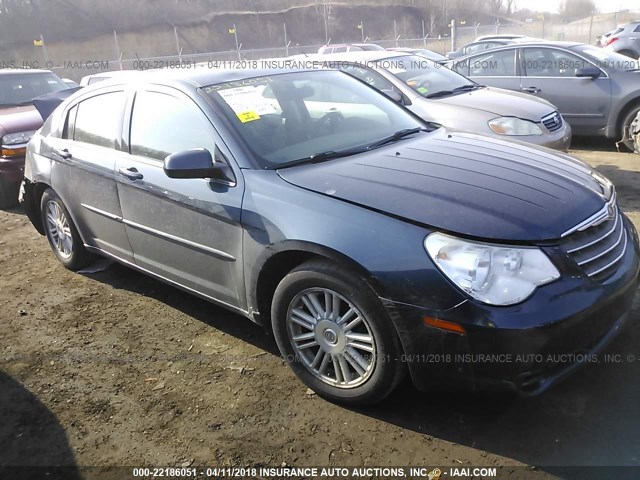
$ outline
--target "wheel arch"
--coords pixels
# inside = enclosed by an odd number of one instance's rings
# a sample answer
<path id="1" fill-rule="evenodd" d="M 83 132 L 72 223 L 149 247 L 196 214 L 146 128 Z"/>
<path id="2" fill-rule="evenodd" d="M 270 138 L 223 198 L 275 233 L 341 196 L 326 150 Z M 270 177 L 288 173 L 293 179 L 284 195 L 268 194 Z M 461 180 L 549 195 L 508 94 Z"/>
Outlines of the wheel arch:
<path id="1" fill-rule="evenodd" d="M 288 241 L 276 246 L 270 247 L 267 254 L 263 255 L 258 261 L 257 273 L 250 281 L 250 305 L 254 306 L 254 318 L 266 328 L 270 328 L 271 312 L 271 303 L 276 287 L 287 274 L 296 267 L 307 261 L 315 259 L 324 259 L 332 261 L 349 269 L 362 278 L 371 288 L 374 294 L 380 297 L 381 287 L 378 282 L 365 267 L 346 255 L 331 248 L 305 241 Z"/>
<path id="2" fill-rule="evenodd" d="M 624 120 L 627 115 L 635 108 L 640 107 L 640 96 L 630 99 L 619 111 L 616 123 L 615 135 L 619 135 L 623 134 L 622 129 Z"/>

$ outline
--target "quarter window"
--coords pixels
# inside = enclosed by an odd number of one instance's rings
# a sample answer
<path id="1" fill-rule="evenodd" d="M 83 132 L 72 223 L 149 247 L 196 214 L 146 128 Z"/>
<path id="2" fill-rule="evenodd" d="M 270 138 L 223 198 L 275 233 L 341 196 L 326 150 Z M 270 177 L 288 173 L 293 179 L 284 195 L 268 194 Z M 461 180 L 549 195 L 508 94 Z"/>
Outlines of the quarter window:
<path id="1" fill-rule="evenodd" d="M 133 109 L 130 144 L 131 144 L 131 154 L 163 161 L 170 154 L 194 148 L 205 148 L 213 154 L 215 150 L 215 143 L 212 126 L 201 111 L 197 107 L 170 95 L 156 92 L 141 92 L 136 95 Z"/>
<path id="2" fill-rule="evenodd" d="M 87 143 L 110 148 L 115 148 L 117 140 L 121 134 L 123 113 L 126 101 L 126 96 L 124 92 L 112 92 L 92 97 L 83 101 L 77 106 L 77 113 L 75 121 L 74 136 L 74 140 Z"/>

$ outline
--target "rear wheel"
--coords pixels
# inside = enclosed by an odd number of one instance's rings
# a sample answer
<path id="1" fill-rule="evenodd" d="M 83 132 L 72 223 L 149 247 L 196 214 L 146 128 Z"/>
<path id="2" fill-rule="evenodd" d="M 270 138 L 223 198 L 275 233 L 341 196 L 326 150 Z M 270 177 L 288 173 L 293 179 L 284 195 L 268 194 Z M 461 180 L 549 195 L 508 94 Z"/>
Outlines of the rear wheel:
<path id="1" fill-rule="evenodd" d="M 634 120 L 640 111 L 640 105 L 636 105 L 627 113 L 623 119 L 622 124 L 622 133 L 623 143 L 630 151 L 634 151 L 634 139 L 631 133 L 631 125 Z"/>
<path id="2" fill-rule="evenodd" d="M 374 403 L 386 397 L 402 379 L 404 368 L 400 358 L 401 348 L 397 333 L 389 317 L 370 287 L 361 278 L 345 268 L 324 260 L 308 262 L 296 268 L 283 279 L 275 291 L 272 307 L 273 331 L 280 351 L 286 361 L 303 383 L 320 395 L 330 400 L 349 405 L 358 405 Z"/>
<path id="3" fill-rule="evenodd" d="M 18 196 L 19 192 L 20 184 L 15 182 L 11 182 L 0 174 L 0 209 L 7 209 L 16 206 L 18 203 Z"/>
<path id="4" fill-rule="evenodd" d="M 89 262 L 91 256 L 84 246 L 82 241 L 65 205 L 53 189 L 49 188 L 43 194 L 41 201 L 41 213 L 42 221 L 48 241 L 52 250 L 60 262 L 67 268 L 71 270 L 76 270 L 81 268 Z"/>

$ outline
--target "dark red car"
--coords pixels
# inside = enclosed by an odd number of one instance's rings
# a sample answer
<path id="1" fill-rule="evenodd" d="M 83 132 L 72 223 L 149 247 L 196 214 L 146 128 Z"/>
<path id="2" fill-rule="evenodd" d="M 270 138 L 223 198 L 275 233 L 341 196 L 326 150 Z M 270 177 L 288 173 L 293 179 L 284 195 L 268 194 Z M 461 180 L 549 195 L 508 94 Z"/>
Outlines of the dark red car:
<path id="1" fill-rule="evenodd" d="M 43 120 L 33 104 L 33 99 L 42 95 L 69 88 L 60 78 L 49 70 L 23 70 L 9 69 L 0 71 L 0 142 L 1 146 L 0 159 L 0 208 L 8 208 L 17 204 L 18 194 L 23 175 L 26 145 L 35 131 L 41 127 Z"/>

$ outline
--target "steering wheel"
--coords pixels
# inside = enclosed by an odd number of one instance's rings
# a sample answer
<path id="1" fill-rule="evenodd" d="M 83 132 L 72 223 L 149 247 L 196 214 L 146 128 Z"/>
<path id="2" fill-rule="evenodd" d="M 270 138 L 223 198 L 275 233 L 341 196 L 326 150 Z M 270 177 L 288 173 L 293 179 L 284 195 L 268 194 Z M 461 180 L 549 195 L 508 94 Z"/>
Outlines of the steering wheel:
<path id="1" fill-rule="evenodd" d="M 318 121 L 321 126 L 327 128 L 333 133 L 336 129 L 338 124 L 344 121 L 344 116 L 338 111 L 329 111 L 322 116 Z"/>

